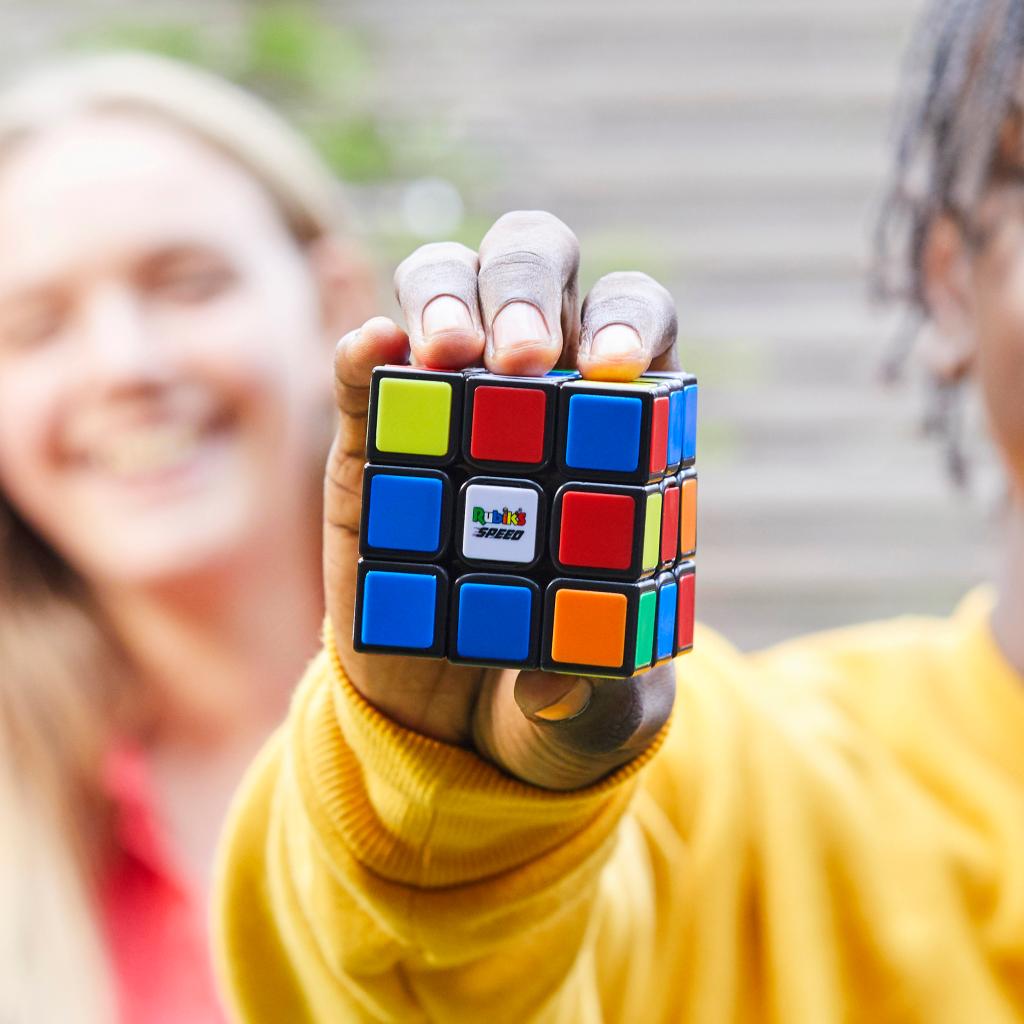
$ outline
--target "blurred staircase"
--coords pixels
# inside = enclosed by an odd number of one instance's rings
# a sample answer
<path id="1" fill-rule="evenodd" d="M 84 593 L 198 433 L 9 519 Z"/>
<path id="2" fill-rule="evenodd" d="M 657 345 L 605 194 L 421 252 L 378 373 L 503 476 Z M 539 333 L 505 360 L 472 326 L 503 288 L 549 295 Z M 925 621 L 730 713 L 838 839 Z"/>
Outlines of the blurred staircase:
<path id="1" fill-rule="evenodd" d="M 917 436 L 922 402 L 914 388 L 888 393 L 877 384 L 877 369 L 895 318 L 872 311 L 864 300 L 870 214 L 886 170 L 885 138 L 900 54 L 918 0 L 523 0 L 511 5 L 474 0 L 337 0 L 319 5 L 326 18 L 363 29 L 371 44 L 374 102 L 389 123 L 440 122 L 486 170 L 465 192 L 468 211 L 492 217 L 509 208 L 547 207 L 568 222 L 583 240 L 584 280 L 617 266 L 650 270 L 672 289 L 678 300 L 686 365 L 703 377 L 699 613 L 745 647 L 801 631 L 904 611 L 943 612 L 989 568 L 995 525 L 991 496 L 959 497 L 946 481 L 938 452 Z M 7 47 L 21 55 L 41 46 L 73 8 L 24 5 L 18 17 L 5 11 Z M 168 11 L 193 10 L 198 18 L 230 17 L 234 2 L 183 0 Z M 117 4 L 95 0 L 73 9 L 111 11 Z"/>
<path id="2" fill-rule="evenodd" d="M 460 136 L 491 154 L 498 173 L 470 197 L 474 209 L 548 208 L 571 224 L 583 241 L 584 270 L 595 245 L 613 266 L 615 237 L 645 239 L 649 265 L 678 297 L 686 364 L 703 378 L 699 608 L 702 617 L 747 647 L 800 631 L 906 611 L 943 612 L 988 569 L 995 525 L 989 497 L 959 498 L 947 483 L 938 452 L 918 436 L 922 397 L 913 387 L 886 393 L 876 374 L 895 320 L 870 309 L 865 299 L 871 212 L 886 171 L 886 135 L 901 51 L 916 5 L 908 0 L 636 0 L 628 4 L 596 0 L 522 0 L 514 6 L 450 0 L 428 4 L 352 0 L 338 14 L 363 24 L 382 47 L 378 99 L 396 119 L 442 116 Z"/>

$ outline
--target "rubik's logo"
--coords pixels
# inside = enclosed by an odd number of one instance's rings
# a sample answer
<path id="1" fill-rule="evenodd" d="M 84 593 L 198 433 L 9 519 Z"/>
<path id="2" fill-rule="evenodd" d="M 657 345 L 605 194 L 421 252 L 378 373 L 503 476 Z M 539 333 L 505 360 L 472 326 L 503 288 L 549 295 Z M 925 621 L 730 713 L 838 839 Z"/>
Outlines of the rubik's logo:
<path id="1" fill-rule="evenodd" d="M 526 530 L 516 527 L 525 527 L 527 520 L 527 514 L 522 508 L 512 511 L 507 508 L 489 510 L 481 506 L 474 506 L 472 510 L 472 523 L 477 524 L 474 536 L 478 538 L 490 538 L 517 541 L 524 536 Z"/>
<path id="2" fill-rule="evenodd" d="M 527 515 L 522 508 L 511 512 L 507 507 L 500 510 L 496 509 L 488 510 L 479 506 L 474 506 L 472 516 L 473 522 L 485 525 L 526 526 Z"/>

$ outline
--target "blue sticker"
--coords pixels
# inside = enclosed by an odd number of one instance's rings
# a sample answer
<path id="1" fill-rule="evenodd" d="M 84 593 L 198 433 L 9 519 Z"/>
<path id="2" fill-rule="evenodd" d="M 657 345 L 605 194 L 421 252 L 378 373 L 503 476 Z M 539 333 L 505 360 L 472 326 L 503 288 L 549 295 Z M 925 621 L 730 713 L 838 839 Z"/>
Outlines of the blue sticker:
<path id="1" fill-rule="evenodd" d="M 673 645 L 676 623 L 677 585 L 673 583 L 662 586 L 659 591 L 657 634 L 657 660 L 672 656 Z"/>
<path id="2" fill-rule="evenodd" d="M 386 474 L 376 474 L 371 478 L 370 489 L 367 540 L 371 547 L 401 551 L 432 552 L 440 546 L 442 506 L 442 482 L 435 478 Z"/>
<path id="3" fill-rule="evenodd" d="M 685 425 L 684 404 L 685 406 L 684 389 L 677 389 L 669 395 L 669 424 L 667 461 L 668 465 L 676 465 L 681 461 L 683 456 Z"/>
<path id="4" fill-rule="evenodd" d="M 529 657 L 533 593 L 528 587 L 482 583 L 464 583 L 459 590 L 456 648 L 459 656 L 489 661 L 522 661 Z"/>
<path id="5" fill-rule="evenodd" d="M 570 468 L 628 472 L 635 471 L 638 466 L 643 402 L 637 397 L 585 394 L 572 396 L 569 401 L 568 423 L 565 462 Z"/>
<path id="6" fill-rule="evenodd" d="M 361 631 L 362 642 L 369 645 L 417 649 L 425 649 L 433 646 L 435 637 L 435 614 L 438 580 L 433 574 L 370 570 L 364 577 Z"/>
<path id="7" fill-rule="evenodd" d="M 686 460 L 694 459 L 696 452 L 698 385 L 692 384 L 684 387 L 685 409 L 684 416 L 685 422 L 682 458 Z"/>

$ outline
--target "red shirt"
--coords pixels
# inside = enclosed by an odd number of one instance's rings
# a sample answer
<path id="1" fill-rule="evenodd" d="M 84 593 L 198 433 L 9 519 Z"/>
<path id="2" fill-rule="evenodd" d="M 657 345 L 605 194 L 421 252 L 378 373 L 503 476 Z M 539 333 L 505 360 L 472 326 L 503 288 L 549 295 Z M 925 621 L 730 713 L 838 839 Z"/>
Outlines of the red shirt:
<path id="1" fill-rule="evenodd" d="M 226 1018 L 218 1002 L 211 967 L 204 900 L 191 890 L 172 860 L 160 826 L 144 756 L 137 749 L 123 748 L 110 755 L 106 769 L 107 788 L 115 803 L 117 854 L 102 883 L 101 903 L 106 940 L 114 974 L 121 1024 L 224 1024 Z"/>

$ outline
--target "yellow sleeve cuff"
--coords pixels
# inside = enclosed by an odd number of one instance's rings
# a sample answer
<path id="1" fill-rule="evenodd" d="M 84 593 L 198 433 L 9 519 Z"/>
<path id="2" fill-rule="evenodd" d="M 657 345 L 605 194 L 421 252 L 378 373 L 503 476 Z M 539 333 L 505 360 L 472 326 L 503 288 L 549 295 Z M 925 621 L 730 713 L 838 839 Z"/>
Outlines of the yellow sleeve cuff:
<path id="1" fill-rule="evenodd" d="M 390 882 L 423 888 L 436 888 L 474 882 L 530 866 L 543 876 L 557 877 L 579 865 L 608 840 L 629 803 L 639 773 L 662 744 L 668 727 L 635 759 L 588 788 L 569 792 L 549 791 L 517 781 L 470 750 L 442 743 L 399 726 L 370 705 L 354 688 L 342 668 L 329 623 L 324 624 L 324 650 L 296 697 L 291 755 L 306 808 L 331 861 L 332 849 L 352 857 L 373 873 Z M 546 878 L 529 873 L 519 881 L 531 888 L 544 885 Z"/>

